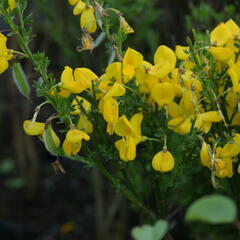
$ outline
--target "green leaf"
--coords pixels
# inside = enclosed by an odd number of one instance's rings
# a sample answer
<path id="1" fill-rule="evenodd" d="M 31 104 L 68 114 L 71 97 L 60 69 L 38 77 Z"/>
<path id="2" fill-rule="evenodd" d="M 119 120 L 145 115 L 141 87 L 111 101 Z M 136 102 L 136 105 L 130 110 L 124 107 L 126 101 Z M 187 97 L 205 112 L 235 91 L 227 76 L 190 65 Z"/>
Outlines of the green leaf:
<path id="1" fill-rule="evenodd" d="M 43 134 L 43 141 L 47 150 L 53 155 L 56 156 L 60 155 L 60 150 L 56 145 L 53 139 L 52 132 L 53 131 L 50 123 L 44 131 Z"/>
<path id="2" fill-rule="evenodd" d="M 30 91 L 30 87 L 27 80 L 26 76 L 22 68 L 20 63 L 15 63 L 12 65 L 13 73 L 13 78 L 16 85 L 21 94 L 26 97 L 29 98 Z"/>
<path id="3" fill-rule="evenodd" d="M 153 226 L 149 225 L 145 225 L 138 227 L 136 227 L 132 229 L 131 234 L 134 240 L 159 240 L 163 238 L 166 233 L 168 228 L 168 224 L 167 221 L 163 220 L 158 220 Z"/>
<path id="4" fill-rule="evenodd" d="M 236 216 L 236 205 L 233 200 L 225 196 L 215 194 L 213 195 L 205 196 L 197 200 L 191 204 L 187 211 L 185 218 L 186 221 L 200 221 L 212 224 L 218 224 L 231 223 L 235 220 Z"/>

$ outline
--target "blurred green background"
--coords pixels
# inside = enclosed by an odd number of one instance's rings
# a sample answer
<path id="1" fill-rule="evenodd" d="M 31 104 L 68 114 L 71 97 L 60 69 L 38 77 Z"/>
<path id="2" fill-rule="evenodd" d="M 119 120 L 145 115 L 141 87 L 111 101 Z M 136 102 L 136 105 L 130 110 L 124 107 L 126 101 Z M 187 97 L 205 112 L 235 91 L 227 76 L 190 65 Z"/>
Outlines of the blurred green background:
<path id="1" fill-rule="evenodd" d="M 61 162 L 67 173 L 63 175 L 55 175 L 51 165 L 55 159 L 48 154 L 38 139 L 25 135 L 22 129 L 22 124 L 25 119 L 31 118 L 34 107 L 41 101 L 32 94 L 31 98 L 33 103 L 28 101 L 19 94 L 12 80 L 11 69 L 8 72 L 0 76 L 2 86 L 0 90 L 0 124 L 1 128 L 0 183 L 1 190 L 0 199 L 0 239 L 7 240 L 78 240 L 90 240 L 94 239 L 103 240 L 116 240 L 131 239 L 130 234 L 131 228 L 139 224 L 140 220 L 134 210 L 119 194 L 115 193 L 96 169 L 86 169 L 80 163 L 61 158 Z M 197 36 L 202 37 L 220 22 L 232 18 L 240 25 L 239 1 L 204 1 L 174 0 L 170 1 L 162 0 L 105 0 L 104 5 L 121 10 L 131 26 L 135 29 L 135 33 L 130 35 L 124 45 L 125 49 L 129 46 L 139 51 L 145 56 L 146 60 L 151 61 L 155 50 L 159 45 L 164 44 L 173 48 L 177 44 L 186 45 L 186 36 L 192 36 L 192 29 L 196 29 Z M 34 51 L 45 51 L 51 62 L 49 71 L 59 76 L 65 65 L 73 67 L 90 67 L 99 75 L 104 72 L 108 59 L 105 50 L 104 43 L 92 52 L 77 52 L 76 48 L 81 44 L 80 37 L 79 16 L 72 16 L 72 8 L 67 1 L 51 0 L 29 1 L 29 12 L 33 12 L 33 32 L 36 36 L 30 45 Z M 199 239 L 227 239 L 235 240 L 236 231 L 230 226 L 212 227 L 207 225 L 189 226 L 183 223 L 184 212 L 187 205 L 199 196 L 213 192 L 208 173 L 206 169 L 202 168 L 202 176 L 191 176 L 194 181 L 185 181 L 184 189 L 180 192 L 171 193 L 168 197 L 180 209 L 174 216 L 174 225 L 171 232 L 173 237 L 178 240 Z M 38 78 L 29 62 L 25 61 L 24 66 L 30 81 L 32 82 Z M 44 108 L 39 118 L 45 120 L 51 113 L 51 109 Z M 12 39 L 9 43 L 9 48 L 17 48 L 16 42 Z M 9 28 L 1 21 L 0 29 Z"/>

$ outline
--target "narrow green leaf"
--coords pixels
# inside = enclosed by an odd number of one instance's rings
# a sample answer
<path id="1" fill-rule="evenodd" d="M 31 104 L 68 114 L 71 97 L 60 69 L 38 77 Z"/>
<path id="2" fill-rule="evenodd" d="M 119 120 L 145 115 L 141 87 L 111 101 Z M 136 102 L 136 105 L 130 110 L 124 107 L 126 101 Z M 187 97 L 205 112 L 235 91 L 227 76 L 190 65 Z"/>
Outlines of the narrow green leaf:
<path id="1" fill-rule="evenodd" d="M 47 150 L 53 155 L 56 156 L 60 155 L 60 150 L 56 145 L 53 139 L 52 132 L 53 131 L 50 123 L 44 131 L 43 136 L 43 141 Z"/>
<path id="2" fill-rule="evenodd" d="M 164 220 L 158 220 L 153 226 L 149 225 L 143 225 L 139 227 L 136 227 L 132 229 L 131 234 L 134 240 L 161 240 L 165 235 L 167 231 L 168 227 L 168 222 Z"/>
<path id="3" fill-rule="evenodd" d="M 185 217 L 186 221 L 200 221 L 212 224 L 217 224 L 232 223 L 235 219 L 237 210 L 236 205 L 233 200 L 225 196 L 214 194 L 215 195 L 205 196 L 193 202 L 188 209 Z"/>
<path id="4" fill-rule="evenodd" d="M 30 91 L 30 87 L 27 80 L 26 76 L 22 68 L 20 63 L 15 63 L 12 65 L 13 73 L 13 78 L 16 85 L 21 94 L 26 97 L 29 98 Z"/>

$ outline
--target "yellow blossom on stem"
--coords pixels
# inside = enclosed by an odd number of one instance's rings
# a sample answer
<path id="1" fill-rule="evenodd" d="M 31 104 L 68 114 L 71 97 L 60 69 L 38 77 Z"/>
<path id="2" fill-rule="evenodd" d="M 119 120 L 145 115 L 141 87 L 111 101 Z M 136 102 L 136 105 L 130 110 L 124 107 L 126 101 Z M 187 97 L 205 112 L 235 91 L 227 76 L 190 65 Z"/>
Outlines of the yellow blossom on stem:
<path id="1" fill-rule="evenodd" d="M 11 11 L 16 8 L 16 0 L 8 0 L 9 11 L 10 10 Z"/>
<path id="2" fill-rule="evenodd" d="M 120 16 L 119 17 L 120 24 L 120 28 L 123 32 L 123 33 L 127 35 L 127 34 L 134 33 L 134 32 L 133 28 L 129 26 L 129 25 L 125 19 L 124 17 Z"/>
<path id="3" fill-rule="evenodd" d="M 124 161 L 130 161 L 135 159 L 136 155 L 136 143 L 134 137 L 130 135 L 128 135 L 117 141 L 116 140 L 115 145 L 116 147 L 119 152 L 120 159 L 122 159 Z"/>
<path id="4" fill-rule="evenodd" d="M 91 140 L 90 139 L 89 135 L 84 132 L 84 131 L 77 129 L 71 129 L 67 132 L 66 139 L 67 141 L 72 143 L 76 143 L 82 141 L 82 139 L 86 140 L 87 141 Z"/>
<path id="5" fill-rule="evenodd" d="M 211 31 L 210 35 L 210 39 L 211 43 L 215 44 L 217 46 L 222 46 L 228 42 L 232 37 L 231 33 L 229 29 L 224 23 L 220 23 L 217 27 L 215 27 L 213 31 Z"/>
<path id="6" fill-rule="evenodd" d="M 93 126 L 91 122 L 89 120 L 86 115 L 82 114 L 80 114 L 78 123 L 77 125 L 78 129 L 79 129 L 87 133 L 91 134 L 93 131 Z"/>
<path id="7" fill-rule="evenodd" d="M 82 2 L 84 1 L 79 0 L 78 1 L 73 10 L 73 14 L 76 15 L 78 15 L 82 13 L 86 8 L 86 3 Z"/>
<path id="8" fill-rule="evenodd" d="M 25 120 L 23 124 L 24 131 L 29 135 L 33 136 L 40 135 L 42 134 L 45 128 L 45 123 L 33 121 L 31 120 Z"/>
<path id="9" fill-rule="evenodd" d="M 74 5 L 80 0 L 68 0 L 69 4 L 73 6 Z"/>
<path id="10" fill-rule="evenodd" d="M 154 170 L 159 171 L 165 173 L 163 172 L 168 172 L 172 170 L 174 168 L 175 162 L 173 155 L 167 150 L 163 150 L 156 154 L 155 154 L 152 160 L 152 166 Z"/>
<path id="11" fill-rule="evenodd" d="M 167 82 L 162 82 L 164 83 L 159 83 L 153 86 L 151 94 L 152 100 L 153 98 L 155 102 L 156 101 L 159 106 L 169 105 L 169 103 L 173 100 L 174 96 L 174 90 L 173 85 Z"/>
<path id="12" fill-rule="evenodd" d="M 231 59 L 234 55 L 234 53 L 232 49 L 225 47 L 211 47 L 210 46 L 209 51 L 212 55 L 217 61 L 226 62 Z"/>
<path id="13" fill-rule="evenodd" d="M 190 49 L 188 48 L 190 47 L 184 46 L 177 45 L 175 49 L 175 53 L 178 59 L 183 60 L 187 60 L 189 58 L 189 54 L 186 52 Z"/>
<path id="14" fill-rule="evenodd" d="M 80 19 L 80 25 L 82 30 L 87 32 L 89 33 L 93 33 L 97 30 L 97 26 L 96 19 L 94 13 L 94 9 L 91 7 L 88 8 L 82 12 Z"/>
<path id="15" fill-rule="evenodd" d="M 135 69 L 141 64 L 143 60 L 143 55 L 138 52 L 130 48 L 128 48 L 124 56 L 123 61 L 123 69 L 122 69 L 124 77 L 124 83 L 126 83 L 134 77 L 135 73 Z"/>
<path id="16" fill-rule="evenodd" d="M 0 74 L 4 72 L 8 69 L 9 65 L 8 61 L 12 58 L 12 54 L 10 52 L 7 48 L 7 37 L 1 33 L 0 34 Z"/>
<path id="17" fill-rule="evenodd" d="M 82 142 L 80 141 L 76 143 L 71 143 L 73 142 L 68 141 L 65 139 L 63 143 L 63 150 L 66 155 L 75 155 L 81 150 Z"/>

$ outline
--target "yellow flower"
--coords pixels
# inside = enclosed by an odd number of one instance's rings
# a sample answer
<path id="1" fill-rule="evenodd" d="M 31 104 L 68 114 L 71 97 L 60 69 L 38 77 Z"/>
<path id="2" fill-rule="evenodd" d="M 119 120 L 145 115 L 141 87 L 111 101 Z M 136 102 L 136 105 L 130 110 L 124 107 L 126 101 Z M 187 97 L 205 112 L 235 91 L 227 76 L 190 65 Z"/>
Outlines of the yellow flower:
<path id="1" fill-rule="evenodd" d="M 152 166 L 154 170 L 162 172 L 166 172 L 170 171 L 174 168 L 175 162 L 174 158 L 171 153 L 167 150 L 163 150 L 161 151 L 155 155 L 154 156 L 152 160 Z"/>
<path id="2" fill-rule="evenodd" d="M 90 139 L 89 135 L 84 132 L 84 131 L 77 129 L 71 129 L 67 132 L 66 137 L 63 143 L 63 150 L 66 155 L 76 155 L 80 150 L 82 145 L 82 141 L 83 139 L 87 141 L 91 140 Z"/>
<path id="3" fill-rule="evenodd" d="M 78 15 L 82 13 L 86 8 L 86 3 L 82 2 L 84 1 L 79 0 L 78 1 L 73 10 L 73 14 L 76 15 Z"/>
<path id="4" fill-rule="evenodd" d="M 115 145 L 117 149 L 119 152 L 120 159 L 122 159 L 124 161 L 130 161 L 135 159 L 136 155 L 136 143 L 134 137 L 130 135 L 126 135 L 128 136 L 122 138 L 122 139 L 115 142 Z"/>
<path id="5" fill-rule="evenodd" d="M 111 123 L 115 123 L 118 119 L 118 113 L 119 113 L 117 100 L 111 97 L 109 98 L 106 99 L 108 100 L 104 100 L 103 109 L 103 116 L 106 122 Z"/>
<path id="6" fill-rule="evenodd" d="M 1 33 L 0 34 L 0 74 L 4 72 L 8 69 L 9 66 L 8 61 L 12 58 L 12 54 L 10 54 L 9 50 L 8 50 L 6 45 L 7 41 L 7 37 L 5 36 Z"/>
<path id="7" fill-rule="evenodd" d="M 16 1 L 14 0 L 8 0 L 9 10 L 11 11 L 16 8 Z"/>
<path id="8" fill-rule="evenodd" d="M 122 77 L 122 63 L 120 62 L 114 62 L 110 64 L 106 69 L 106 79 L 108 80 L 112 80 L 112 79 L 118 83 L 122 83 L 123 82 Z"/>
<path id="9" fill-rule="evenodd" d="M 97 75 L 87 68 L 76 68 L 74 71 L 74 76 L 73 73 L 73 69 L 67 66 L 65 66 L 65 68 L 61 76 L 62 88 L 72 93 L 78 94 L 87 89 L 90 89 L 91 87 L 91 83 L 92 81 L 96 81 L 98 79 Z"/>
<path id="10" fill-rule="evenodd" d="M 91 110 L 91 103 L 82 97 L 80 96 L 76 96 L 72 102 L 72 106 L 74 109 L 75 110 L 71 112 L 71 114 L 75 114 L 75 115 L 80 113 L 81 112 L 82 112 L 80 105 L 81 106 L 83 107 L 86 112 L 87 110 L 87 112 Z"/>
<path id="11" fill-rule="evenodd" d="M 71 5 L 75 5 L 79 0 L 68 0 L 69 4 Z"/>
<path id="12" fill-rule="evenodd" d="M 231 19 L 229 19 L 225 24 L 226 28 L 227 27 L 231 34 L 234 39 L 239 37 L 240 31 L 239 26 Z"/>
<path id="13" fill-rule="evenodd" d="M 236 134 L 233 138 L 231 142 L 225 144 L 222 150 L 221 156 L 222 155 L 224 157 L 231 157 L 229 158 L 236 157 L 240 152 L 240 134 Z"/>
<path id="14" fill-rule="evenodd" d="M 89 7 L 89 8 L 83 11 L 80 18 L 80 25 L 82 30 L 89 33 L 93 33 L 97 30 L 97 26 L 96 19 L 94 13 L 94 9 L 91 7 Z"/>
<path id="15" fill-rule="evenodd" d="M 131 124 L 128 119 L 127 119 L 125 115 L 124 115 L 120 117 L 115 126 L 115 130 L 114 128 L 115 133 L 119 136 L 125 136 L 133 133 L 134 131 L 134 130 Z"/>
<path id="16" fill-rule="evenodd" d="M 120 25 L 120 29 L 121 29 L 123 33 L 127 35 L 127 34 L 134 33 L 134 32 L 133 28 L 129 26 L 129 25 L 125 19 L 124 17 L 120 16 L 119 17 Z"/>
<path id="17" fill-rule="evenodd" d="M 91 140 L 90 139 L 89 135 L 84 132 L 84 131 L 77 129 L 71 129 L 67 132 L 66 139 L 67 141 L 71 143 L 76 143 L 82 141 L 82 139 L 86 140 L 87 141 Z"/>
<path id="18" fill-rule="evenodd" d="M 189 47 L 177 45 L 175 49 L 175 52 L 178 59 L 183 60 L 187 60 L 189 58 L 189 54 L 187 52 L 189 49 Z"/>
<path id="19" fill-rule="evenodd" d="M 80 151 L 82 144 L 82 142 L 80 141 L 76 143 L 74 143 L 70 142 L 65 139 L 63 143 L 63 150 L 66 155 L 75 155 Z"/>
<path id="20" fill-rule="evenodd" d="M 25 120 L 23 124 L 24 131 L 29 135 L 33 136 L 40 135 L 44 132 L 45 127 L 45 123 L 32 121 L 30 120 Z"/>
<path id="21" fill-rule="evenodd" d="M 114 84 L 108 91 L 103 98 L 106 101 L 108 98 L 115 97 L 123 96 L 124 95 L 126 91 L 124 87 L 122 87 L 124 86 L 116 82 Z"/>
<path id="22" fill-rule="evenodd" d="M 217 27 L 215 27 L 213 31 L 210 34 L 210 39 L 211 43 L 215 44 L 217 46 L 222 46 L 226 44 L 232 37 L 231 32 L 228 27 L 224 23 L 220 23 Z"/>
<path id="23" fill-rule="evenodd" d="M 154 64 L 163 64 L 164 62 L 168 62 L 170 65 L 172 70 L 175 66 L 176 62 L 176 57 L 174 51 L 169 48 L 166 46 L 164 45 L 160 45 L 155 52 L 154 57 Z"/>
<path id="24" fill-rule="evenodd" d="M 174 90 L 173 85 L 167 82 L 162 82 L 164 83 L 159 83 L 153 86 L 151 94 L 151 97 L 156 101 L 159 106 L 169 105 L 169 103 L 173 100 L 174 96 Z"/>
<path id="25" fill-rule="evenodd" d="M 135 159 L 136 155 L 136 145 L 142 141 L 141 128 L 141 124 L 143 117 L 142 113 L 137 113 L 135 114 L 134 114 L 130 120 L 130 122 L 123 114 L 116 123 L 114 127 L 114 130 L 116 134 L 123 137 L 122 139 L 115 142 L 115 145 L 119 153 L 120 158 L 125 161 L 129 161 Z"/>
<path id="26" fill-rule="evenodd" d="M 218 147 L 216 148 L 216 152 L 210 156 L 210 152 L 212 151 L 210 147 L 207 143 L 203 142 L 200 154 L 201 161 L 202 165 L 207 167 L 211 169 L 217 177 L 222 178 L 228 177 L 232 177 L 233 173 L 232 158 L 229 156 L 223 155 L 226 153 L 226 149 L 231 151 L 231 147 L 229 146 L 225 147 L 225 151 L 224 148 Z M 236 153 L 235 151 L 234 156 Z"/>
<path id="27" fill-rule="evenodd" d="M 134 77 L 135 73 L 135 69 L 141 64 L 143 60 L 143 55 L 138 52 L 130 48 L 128 48 L 124 56 L 123 61 L 123 70 L 124 79 L 124 83 L 126 83 Z"/>
<path id="28" fill-rule="evenodd" d="M 202 144 L 201 150 L 200 153 L 200 157 L 202 165 L 206 167 L 210 168 L 211 160 L 209 153 L 210 149 L 210 148 L 206 142 L 204 141 Z"/>
<path id="29" fill-rule="evenodd" d="M 93 126 L 91 122 L 88 119 L 86 115 L 82 114 L 80 114 L 79 120 L 77 125 L 78 129 L 79 129 L 87 133 L 91 134 L 93 130 Z"/>
<path id="30" fill-rule="evenodd" d="M 236 93 L 240 92 L 240 82 L 239 84 L 240 78 L 240 61 L 238 61 L 228 69 L 227 72 L 231 79 L 233 85 L 232 89 L 234 93 Z"/>
<path id="31" fill-rule="evenodd" d="M 224 47 L 211 47 L 210 46 L 209 51 L 212 55 L 217 61 L 226 62 L 231 59 L 234 55 L 234 53 L 232 49 Z"/>

